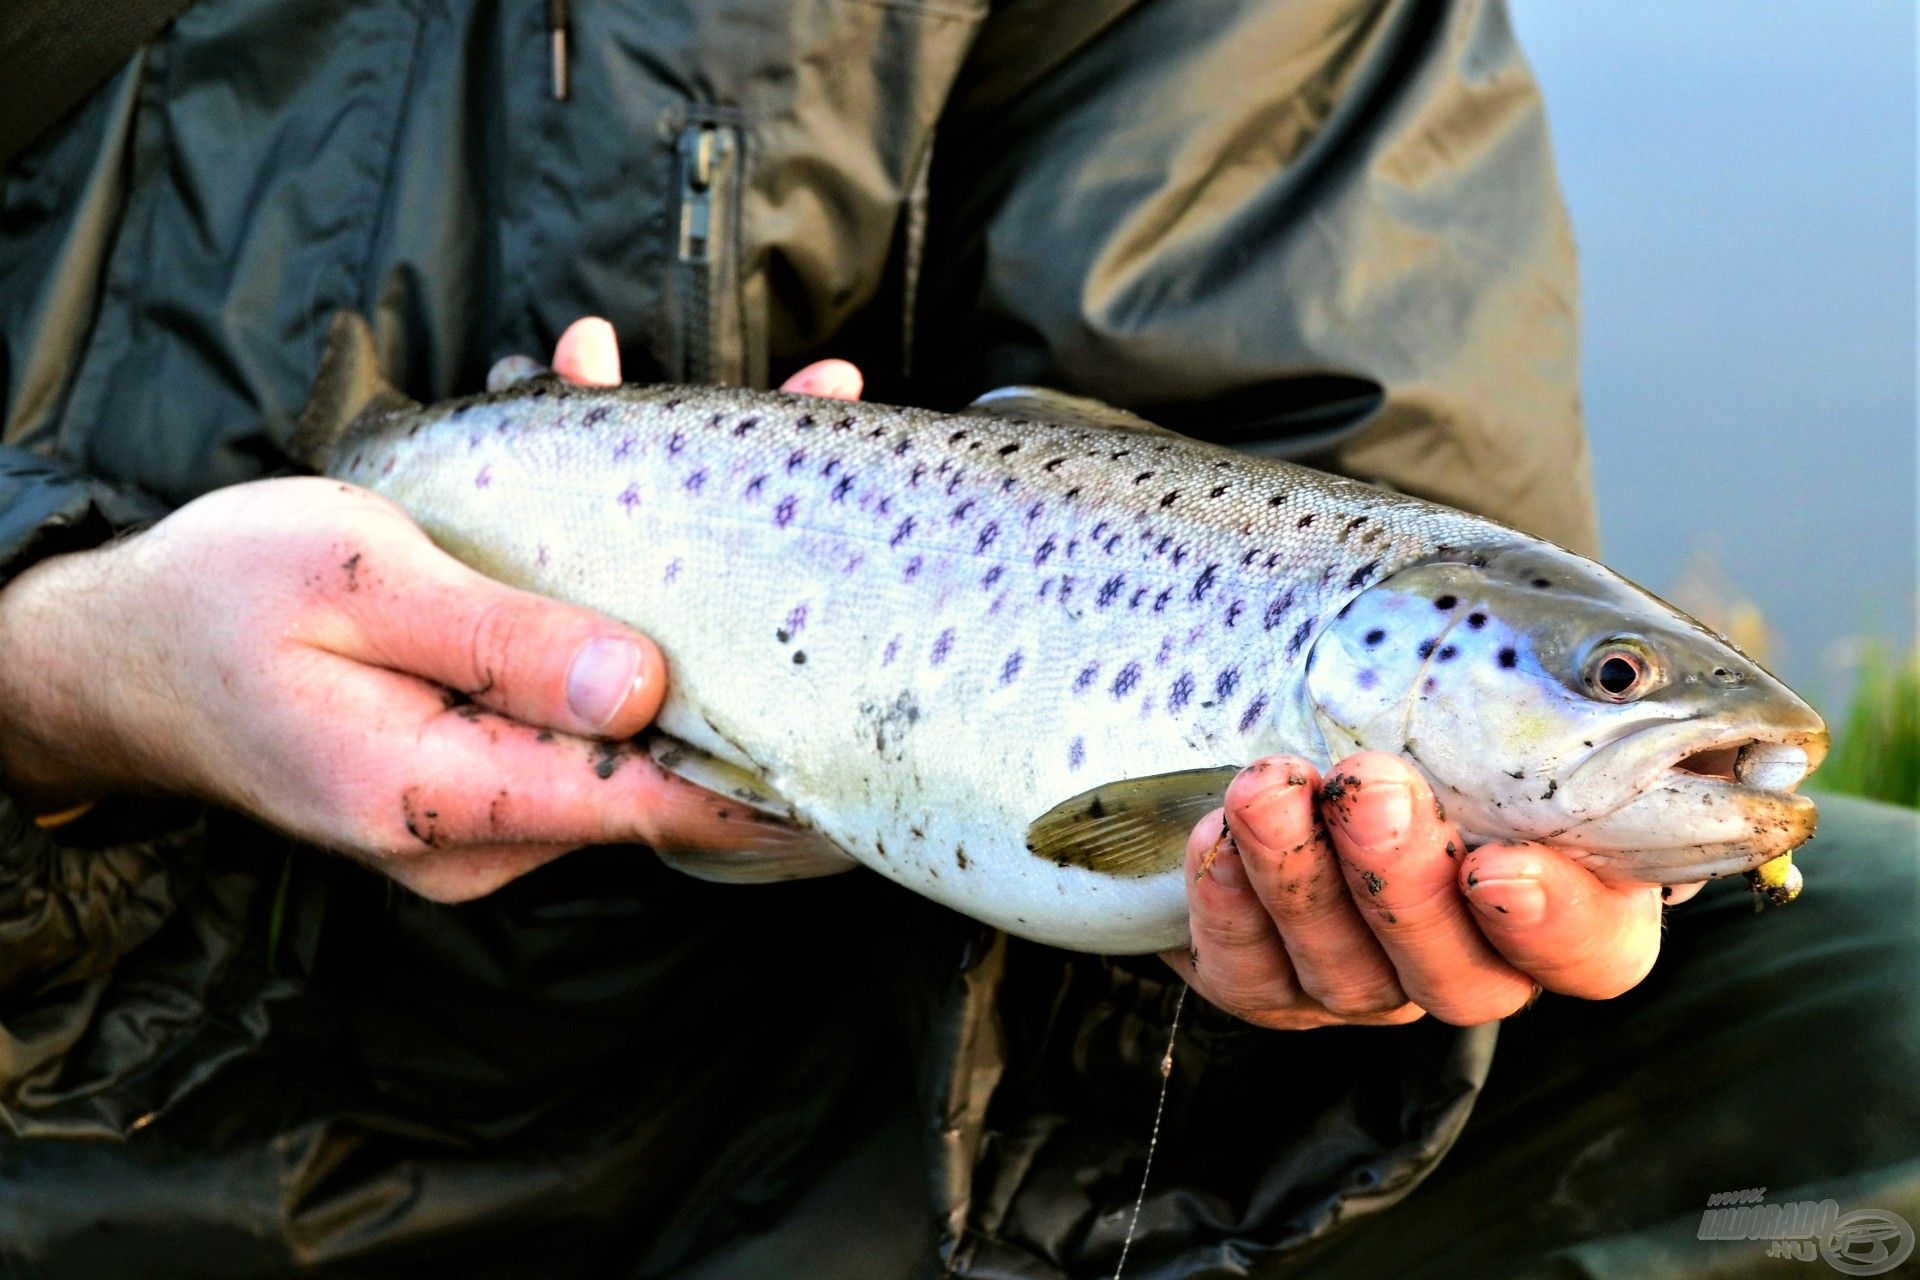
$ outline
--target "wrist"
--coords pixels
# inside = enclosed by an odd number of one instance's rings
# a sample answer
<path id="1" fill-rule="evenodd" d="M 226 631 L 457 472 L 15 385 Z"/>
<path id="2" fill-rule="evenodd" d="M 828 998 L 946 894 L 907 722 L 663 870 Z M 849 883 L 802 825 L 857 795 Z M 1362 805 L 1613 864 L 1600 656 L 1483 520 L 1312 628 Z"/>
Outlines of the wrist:
<path id="1" fill-rule="evenodd" d="M 56 556 L 38 563 L 0 589 L 0 782 L 34 813 L 66 810 L 117 789 L 125 775 L 120 746 L 108 724 L 92 673 L 107 666 L 97 651 L 104 633 L 91 617 L 104 588 L 106 551 L 88 551 Z"/>

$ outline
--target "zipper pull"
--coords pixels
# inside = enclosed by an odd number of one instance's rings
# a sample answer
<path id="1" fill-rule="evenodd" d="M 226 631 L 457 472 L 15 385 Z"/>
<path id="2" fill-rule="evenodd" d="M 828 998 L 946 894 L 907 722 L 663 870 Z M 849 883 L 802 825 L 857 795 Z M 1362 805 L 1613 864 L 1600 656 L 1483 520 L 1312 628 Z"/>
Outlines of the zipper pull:
<path id="1" fill-rule="evenodd" d="M 551 91 L 554 101 L 566 101 L 570 95 L 570 0 L 547 0 L 547 25 L 549 34 L 551 55 Z"/>
<path id="2" fill-rule="evenodd" d="M 712 127 L 703 127 L 682 138 L 682 187 L 680 205 L 679 259 L 684 262 L 703 263 L 709 259 L 712 211 L 712 186 L 717 133 Z"/>

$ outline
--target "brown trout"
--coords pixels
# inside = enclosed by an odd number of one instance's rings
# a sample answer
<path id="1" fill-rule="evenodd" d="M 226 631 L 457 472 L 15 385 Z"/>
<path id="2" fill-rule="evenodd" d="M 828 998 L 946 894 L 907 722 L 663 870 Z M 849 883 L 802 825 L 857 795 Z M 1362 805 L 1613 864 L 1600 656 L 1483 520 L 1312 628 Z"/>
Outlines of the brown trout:
<path id="1" fill-rule="evenodd" d="M 1119 953 L 1169 949 L 1187 938 L 1183 846 L 1239 767 L 1270 753 L 1296 753 L 1323 766 L 1361 748 L 1395 752 L 1417 765 L 1469 840 L 1549 840 L 1607 880 L 1673 883 L 1746 872 L 1784 856 L 1814 832 L 1815 805 L 1793 791 L 1825 752 L 1826 729 L 1811 707 L 1723 638 L 1596 563 L 1496 523 L 1386 490 L 1180 437 L 1090 401 L 1010 388 L 958 415 L 738 389 L 644 386 L 597 390 L 497 369 L 491 393 L 423 408 L 376 384 L 364 328 L 341 325 L 307 437 L 331 474 L 396 500 L 449 552 L 501 581 L 600 611 L 651 634 L 668 657 L 672 680 L 651 751 L 668 768 L 816 830 L 844 854 L 762 863 L 740 858 L 674 859 L 693 874 L 752 881 L 865 866 L 943 904 L 1021 936 L 1074 949 Z"/>

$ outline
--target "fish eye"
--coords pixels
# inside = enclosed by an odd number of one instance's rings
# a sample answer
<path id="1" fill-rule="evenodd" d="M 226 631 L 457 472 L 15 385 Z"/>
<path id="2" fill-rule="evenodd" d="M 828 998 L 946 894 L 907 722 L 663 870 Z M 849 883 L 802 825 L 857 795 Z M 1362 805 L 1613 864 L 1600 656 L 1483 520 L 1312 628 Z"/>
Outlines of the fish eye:
<path id="1" fill-rule="evenodd" d="M 1650 649 L 1644 643 L 1629 637 L 1614 637 L 1601 642 L 1592 649 L 1584 663 L 1583 678 L 1589 691 L 1602 700 L 1618 703 L 1633 701 L 1652 691 L 1658 682 L 1658 669 Z"/>

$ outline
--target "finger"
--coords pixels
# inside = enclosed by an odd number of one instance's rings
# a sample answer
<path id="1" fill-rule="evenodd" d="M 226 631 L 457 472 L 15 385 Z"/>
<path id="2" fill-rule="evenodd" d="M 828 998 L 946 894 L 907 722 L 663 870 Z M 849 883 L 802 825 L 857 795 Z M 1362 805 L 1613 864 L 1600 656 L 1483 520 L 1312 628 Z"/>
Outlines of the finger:
<path id="1" fill-rule="evenodd" d="M 859 400 L 864 388 L 864 378 L 858 368 L 847 360 L 829 359 L 809 364 L 785 380 L 781 389 L 792 393 L 847 400 Z"/>
<path id="2" fill-rule="evenodd" d="M 553 846 L 554 852 L 586 844 L 639 841 L 661 851 L 767 854 L 819 851 L 822 839 L 668 774 L 632 744 L 593 741 L 528 725 L 471 704 L 447 705 L 441 692 L 417 679 L 323 655 L 339 668 L 319 675 L 333 688 L 335 721 L 357 729 L 336 751 L 316 826 L 339 833 L 338 843 L 403 859 L 475 847 L 512 851 L 524 861 L 524 846 Z"/>
<path id="3" fill-rule="evenodd" d="M 423 539 L 370 547 L 356 555 L 355 587 L 337 598 L 353 625 L 323 642 L 336 653 L 442 684 L 520 721 L 582 735 L 624 739 L 640 731 L 657 713 L 667 683 L 665 660 L 651 640 L 598 614 L 497 583 L 460 563 Z"/>
<path id="4" fill-rule="evenodd" d="M 615 386 L 621 383 L 621 363 L 615 331 L 608 321 L 599 317 L 584 317 L 573 322 L 564 332 L 556 345 L 553 363 L 554 371 L 567 380 L 587 386 Z"/>
<path id="5" fill-rule="evenodd" d="M 1226 794 L 1226 818 L 1259 899 L 1275 923 L 1301 989 L 1333 1013 L 1347 1017 L 1399 1010 L 1408 1003 L 1391 963 L 1357 909 L 1318 815 L 1315 797 L 1321 781 L 1319 773 L 1303 759 L 1280 756 L 1259 760 L 1235 777 Z"/>
<path id="6" fill-rule="evenodd" d="M 1541 845 L 1486 845 L 1469 853 L 1459 869 L 1460 882 L 1487 938 L 1514 967 L 1530 975 L 1548 990 L 1591 999 L 1609 998 L 1630 989 L 1646 976 L 1657 956 L 1660 942 L 1661 896 L 1656 886 L 1609 886 L 1568 857 Z"/>
<path id="7" fill-rule="evenodd" d="M 1286 1007 L 1301 999 L 1285 952 L 1273 924 L 1252 885 L 1219 810 L 1198 823 L 1188 842 L 1186 871 L 1192 944 L 1188 954 L 1194 985 L 1208 998 L 1235 1015 L 1257 1021 L 1259 1014 Z"/>
<path id="8" fill-rule="evenodd" d="M 1459 834 L 1445 821 L 1424 778 L 1397 756 L 1369 751 L 1335 765 L 1322 789 L 1322 810 L 1353 898 L 1392 962 L 1408 998 L 1444 1021 L 1467 1026 L 1504 1017 L 1525 1006 L 1534 994 L 1532 980 L 1506 962 L 1478 929 L 1456 884 L 1456 865 L 1446 848 L 1459 849 Z"/>

